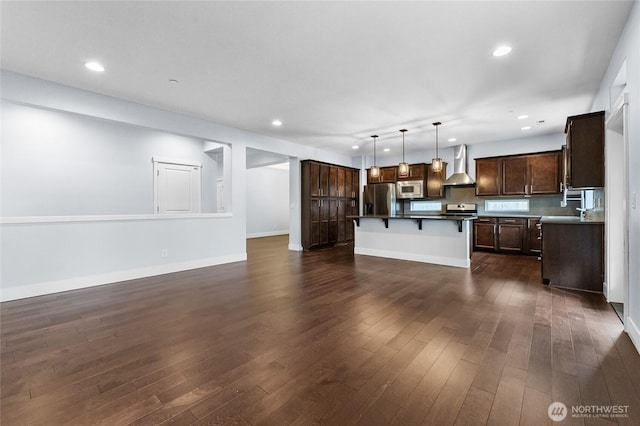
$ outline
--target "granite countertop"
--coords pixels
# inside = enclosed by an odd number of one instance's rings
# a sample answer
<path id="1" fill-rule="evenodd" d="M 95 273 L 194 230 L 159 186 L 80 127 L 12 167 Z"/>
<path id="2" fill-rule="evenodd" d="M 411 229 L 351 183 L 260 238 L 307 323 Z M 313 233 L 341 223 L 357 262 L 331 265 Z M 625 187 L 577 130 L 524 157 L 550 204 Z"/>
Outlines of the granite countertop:
<path id="1" fill-rule="evenodd" d="M 434 215 L 363 215 L 365 216 L 351 215 L 347 216 L 347 218 L 352 219 L 366 219 L 370 218 L 377 219 L 404 219 L 419 220 L 417 219 L 426 220 L 448 220 L 465 221 L 478 219 L 476 215 L 456 215 L 436 214 Z"/>
<path id="2" fill-rule="evenodd" d="M 484 212 L 486 213 L 478 214 L 479 217 L 487 217 L 508 218 L 539 218 L 543 216 L 542 214 L 515 213 L 488 213 Z"/>
<path id="3" fill-rule="evenodd" d="M 602 224 L 605 222 L 602 220 L 588 220 L 582 219 L 578 216 L 542 216 L 540 222 L 544 224 L 544 223 L 567 224 L 587 225 L 592 224 Z"/>

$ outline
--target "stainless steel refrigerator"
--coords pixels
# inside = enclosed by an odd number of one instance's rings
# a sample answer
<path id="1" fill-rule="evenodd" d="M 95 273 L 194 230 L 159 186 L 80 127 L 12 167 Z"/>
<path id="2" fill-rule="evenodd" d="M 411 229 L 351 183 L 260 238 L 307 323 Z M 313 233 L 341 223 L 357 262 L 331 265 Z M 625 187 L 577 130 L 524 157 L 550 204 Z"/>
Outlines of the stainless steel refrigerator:
<path id="1" fill-rule="evenodd" d="M 394 216 L 396 213 L 396 185 L 392 183 L 382 183 L 378 184 L 372 184 L 364 186 L 364 198 L 363 215 L 390 216 Z"/>

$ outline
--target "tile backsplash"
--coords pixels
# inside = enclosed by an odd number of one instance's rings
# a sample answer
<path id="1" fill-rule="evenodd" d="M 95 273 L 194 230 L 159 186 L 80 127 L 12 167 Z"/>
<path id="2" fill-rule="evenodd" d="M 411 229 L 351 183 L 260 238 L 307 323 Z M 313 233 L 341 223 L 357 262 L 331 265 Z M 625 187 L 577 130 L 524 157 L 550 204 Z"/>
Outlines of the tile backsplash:
<path id="1" fill-rule="evenodd" d="M 570 215 L 579 216 L 579 211 L 575 209 L 580 207 L 580 202 L 569 201 L 567 207 L 561 207 L 562 195 L 552 195 L 546 196 L 540 195 L 528 197 L 479 197 L 475 195 L 475 187 L 458 187 L 450 186 L 445 188 L 445 198 L 441 200 L 443 213 L 447 203 L 477 203 L 478 215 L 505 215 L 511 213 L 518 215 Z M 511 212 L 507 211 L 503 211 L 497 212 L 495 211 L 485 212 L 485 200 L 493 201 L 524 200 L 528 201 L 529 207 L 528 211 L 519 210 Z M 409 212 L 409 201 L 405 201 L 405 211 Z"/>

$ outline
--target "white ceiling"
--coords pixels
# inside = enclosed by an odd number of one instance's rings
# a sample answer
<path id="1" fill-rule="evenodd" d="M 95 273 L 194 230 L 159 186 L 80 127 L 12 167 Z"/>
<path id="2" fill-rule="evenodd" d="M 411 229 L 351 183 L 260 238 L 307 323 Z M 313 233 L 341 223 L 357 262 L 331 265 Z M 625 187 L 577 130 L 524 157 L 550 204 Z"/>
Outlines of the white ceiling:
<path id="1" fill-rule="evenodd" d="M 401 148 L 400 128 L 407 128 L 406 151 L 429 148 L 435 145 L 433 121 L 442 121 L 439 131 L 440 146 L 477 143 L 562 131 L 566 116 L 588 112 L 634 1 L 473 1 L 350 2 L 304 1 L 221 2 L 147 1 L 96 2 L 92 1 L 1 2 L 1 66 L 5 69 L 193 116 L 298 143 L 306 144 L 351 155 L 354 143 L 369 148 L 371 133 L 379 134 L 378 147 Z M 82 65 L 88 60 L 102 61 L 107 70 L 101 74 L 90 73 Z M 502 42 L 513 46 L 512 54 L 497 59 L 490 53 Z M 278 129 L 270 124 L 276 117 L 285 123 Z M 519 114 L 529 114 L 529 119 L 517 120 Z M 533 126 L 530 131 L 521 131 L 523 125 Z"/>

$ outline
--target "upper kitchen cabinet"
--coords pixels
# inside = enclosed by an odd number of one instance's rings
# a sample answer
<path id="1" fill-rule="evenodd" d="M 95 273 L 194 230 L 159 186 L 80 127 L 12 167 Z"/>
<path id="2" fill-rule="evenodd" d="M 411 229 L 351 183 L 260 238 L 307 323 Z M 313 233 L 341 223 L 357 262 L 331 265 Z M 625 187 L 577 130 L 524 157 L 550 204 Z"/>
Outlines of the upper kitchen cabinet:
<path id="1" fill-rule="evenodd" d="M 441 171 L 437 172 L 433 170 L 432 164 L 428 164 L 426 168 L 427 177 L 426 184 L 425 197 L 430 198 L 444 198 L 445 194 L 445 190 L 444 183 L 446 176 L 446 171 L 447 163 L 443 162 Z"/>
<path id="2" fill-rule="evenodd" d="M 421 180 L 425 178 L 425 171 L 428 165 L 424 163 L 420 163 L 418 164 L 409 164 L 409 175 L 406 177 L 402 177 L 398 176 L 398 181 L 407 180 Z"/>
<path id="3" fill-rule="evenodd" d="M 496 158 L 483 158 L 475 160 L 476 180 L 476 195 L 481 196 L 494 196 L 501 195 L 501 184 L 500 180 L 501 172 L 501 160 Z"/>
<path id="4" fill-rule="evenodd" d="M 560 184 L 561 180 L 561 167 L 562 151 L 554 151 L 545 153 L 508 157 L 503 160 L 502 175 L 502 195 L 534 195 L 557 194 L 561 192 Z"/>
<path id="5" fill-rule="evenodd" d="M 595 188 L 604 187 L 604 111 L 568 117 L 565 128 L 566 138 L 566 155 L 564 167 L 564 177 L 566 187 L 574 189 Z"/>
<path id="6" fill-rule="evenodd" d="M 378 183 L 393 183 L 397 182 L 397 166 L 389 166 L 387 167 L 380 167 L 380 175 L 377 177 L 372 177 L 371 174 L 370 169 L 367 169 L 367 184 Z"/>
<path id="7" fill-rule="evenodd" d="M 502 188 L 501 195 L 526 195 L 527 193 L 529 180 L 528 177 L 528 158 L 525 156 L 517 156 L 515 157 L 509 157 L 502 160 Z"/>
<path id="8" fill-rule="evenodd" d="M 329 188 L 330 166 L 327 164 L 315 162 L 308 162 L 307 169 L 307 175 L 309 195 L 313 197 L 328 196 L 329 194 Z"/>
<path id="9" fill-rule="evenodd" d="M 528 190 L 530 195 L 557 194 L 561 192 L 561 175 L 562 151 L 555 151 L 551 152 L 536 154 L 528 156 L 529 184 Z"/>
<path id="10" fill-rule="evenodd" d="M 561 167 L 562 151 L 552 151 L 548 152 L 498 157 L 476 159 L 476 196 L 496 196 L 501 195 L 508 196 L 557 194 L 561 192 L 560 184 L 561 180 Z"/>
<path id="11" fill-rule="evenodd" d="M 447 162 L 443 162 L 443 166 L 442 171 L 438 172 L 434 171 L 431 164 L 421 163 L 410 165 L 409 173 L 409 177 L 398 177 L 398 166 L 394 166 L 380 167 L 380 176 L 376 178 L 371 177 L 370 169 L 367 169 L 367 184 L 386 183 L 393 183 L 407 181 L 421 181 L 424 189 L 423 198 L 444 198 L 444 184 L 446 173 Z"/>

